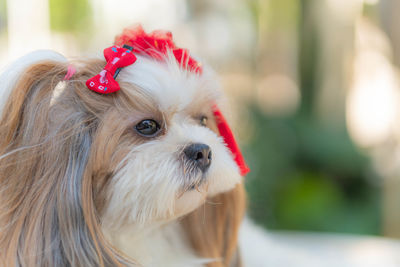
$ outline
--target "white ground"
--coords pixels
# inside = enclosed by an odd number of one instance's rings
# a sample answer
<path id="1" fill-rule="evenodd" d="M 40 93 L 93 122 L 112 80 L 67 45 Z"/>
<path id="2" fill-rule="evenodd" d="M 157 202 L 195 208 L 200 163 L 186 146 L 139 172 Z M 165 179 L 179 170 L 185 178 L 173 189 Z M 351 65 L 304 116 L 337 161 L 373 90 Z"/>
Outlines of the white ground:
<path id="1" fill-rule="evenodd" d="M 246 267 L 400 267 L 400 241 L 373 237 L 364 236 L 329 234 L 306 233 L 298 232 L 286 232 L 266 231 L 256 226 L 246 218 L 240 236 L 240 242 L 243 260 Z"/>

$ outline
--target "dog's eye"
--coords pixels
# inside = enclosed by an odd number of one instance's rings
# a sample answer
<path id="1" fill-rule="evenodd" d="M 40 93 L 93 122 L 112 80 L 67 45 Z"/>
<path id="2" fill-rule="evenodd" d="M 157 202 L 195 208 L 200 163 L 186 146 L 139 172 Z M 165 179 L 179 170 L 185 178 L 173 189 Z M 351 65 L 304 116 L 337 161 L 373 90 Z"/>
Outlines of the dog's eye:
<path id="1" fill-rule="evenodd" d="M 207 126 L 207 124 L 208 118 L 205 116 L 201 116 L 200 119 L 200 124 L 203 126 Z"/>
<path id="2" fill-rule="evenodd" d="M 159 124 L 154 120 L 150 119 L 145 119 L 138 123 L 135 127 L 136 131 L 140 134 L 147 137 L 152 137 L 156 135 L 159 132 L 160 128 Z"/>

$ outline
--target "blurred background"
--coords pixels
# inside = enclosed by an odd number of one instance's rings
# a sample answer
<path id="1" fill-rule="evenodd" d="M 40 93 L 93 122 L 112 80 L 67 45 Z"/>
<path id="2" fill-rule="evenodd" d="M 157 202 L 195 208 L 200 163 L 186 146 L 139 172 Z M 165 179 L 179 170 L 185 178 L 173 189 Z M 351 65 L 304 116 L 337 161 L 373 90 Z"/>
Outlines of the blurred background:
<path id="1" fill-rule="evenodd" d="M 221 81 L 229 97 L 234 114 L 229 114 L 252 172 L 246 178 L 246 185 L 249 195 L 249 215 L 260 225 L 272 230 L 316 231 L 376 235 L 400 238 L 400 128 L 398 123 L 400 112 L 400 89 L 398 68 L 400 63 L 400 15 L 400 0 L 201 0 L 0 0 L 0 66 L 4 67 L 10 61 L 32 50 L 47 48 L 56 50 L 70 57 L 101 55 L 104 48 L 112 44 L 115 35 L 120 33 L 124 27 L 140 22 L 147 31 L 161 28 L 171 30 L 178 46 L 186 47 L 209 63 L 220 73 Z"/>

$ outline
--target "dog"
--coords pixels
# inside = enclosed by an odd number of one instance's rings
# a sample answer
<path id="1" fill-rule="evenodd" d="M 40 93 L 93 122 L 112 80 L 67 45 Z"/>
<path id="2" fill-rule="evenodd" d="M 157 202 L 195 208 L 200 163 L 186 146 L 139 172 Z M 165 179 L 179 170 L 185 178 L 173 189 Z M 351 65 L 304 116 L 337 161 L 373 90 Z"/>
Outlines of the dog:
<path id="1" fill-rule="evenodd" d="M 93 267 L 104 266 L 205 266 L 211 267 L 242 266 L 238 246 L 238 233 L 245 209 L 245 194 L 242 180 L 248 169 L 244 162 L 221 111 L 224 99 L 214 71 L 208 65 L 202 65 L 189 54 L 188 50 L 178 48 L 174 43 L 170 32 L 158 31 L 148 34 L 139 26 L 126 29 L 116 38 L 115 45 L 104 51 L 106 59 L 79 59 L 71 62 L 56 52 L 44 50 L 31 53 L 14 62 L 0 77 L 0 111 L 2 116 L 0 126 L 0 266 L 48 267 L 53 266 Z"/>

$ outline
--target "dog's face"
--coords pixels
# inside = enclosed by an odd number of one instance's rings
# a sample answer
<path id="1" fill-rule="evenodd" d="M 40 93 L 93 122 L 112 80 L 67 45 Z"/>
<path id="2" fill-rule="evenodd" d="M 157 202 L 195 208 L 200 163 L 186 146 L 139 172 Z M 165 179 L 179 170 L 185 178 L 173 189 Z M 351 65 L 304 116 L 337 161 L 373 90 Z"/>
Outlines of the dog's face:
<path id="1" fill-rule="evenodd" d="M 99 143 L 107 144 L 108 140 L 112 140 L 113 132 L 120 136 L 101 152 L 110 155 L 110 160 L 102 159 L 102 155 L 97 155 L 98 160 L 104 160 L 110 174 L 103 191 L 99 191 L 102 207 L 102 225 L 110 229 L 137 223 L 144 224 L 170 220 L 191 212 L 203 203 L 207 197 L 232 189 L 241 179 L 238 170 L 230 152 L 226 147 L 223 140 L 218 134 L 213 115 L 213 107 L 220 98 L 215 77 L 207 68 L 201 76 L 181 69 L 174 60 L 162 62 L 140 57 L 134 65 L 124 68 L 118 79 L 124 93 L 117 96 L 122 104 L 115 105 L 102 115 L 101 124 L 96 135 Z"/>

